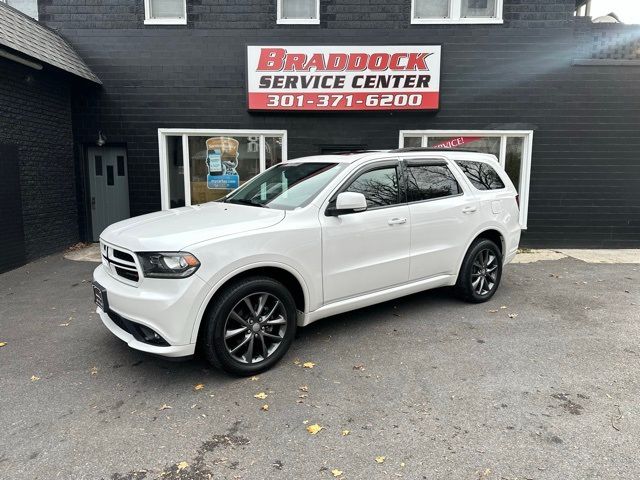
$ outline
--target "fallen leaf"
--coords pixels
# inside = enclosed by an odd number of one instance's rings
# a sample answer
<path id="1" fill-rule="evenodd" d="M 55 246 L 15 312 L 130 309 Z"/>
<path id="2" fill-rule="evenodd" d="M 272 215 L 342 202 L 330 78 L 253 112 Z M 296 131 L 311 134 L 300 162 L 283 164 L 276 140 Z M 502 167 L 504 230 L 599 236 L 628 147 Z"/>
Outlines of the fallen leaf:
<path id="1" fill-rule="evenodd" d="M 300 365 L 300 363 L 301 363 L 299 359 L 295 359 L 293 363 L 296 365 Z"/>
<path id="2" fill-rule="evenodd" d="M 344 472 L 338 469 L 334 469 L 330 471 L 334 477 L 338 477 L 342 475 L 343 473 Z"/>
<path id="3" fill-rule="evenodd" d="M 187 462 L 183 461 L 177 464 L 177 472 L 179 472 L 182 470 L 186 469 L 189 465 Z"/>
<path id="4" fill-rule="evenodd" d="M 269 406 L 268 404 L 264 404 L 261 408 L 262 411 L 267 411 L 269 410 Z"/>
<path id="5" fill-rule="evenodd" d="M 505 309 L 508 307 L 504 305 L 499 308 L 501 309 Z"/>
<path id="6" fill-rule="evenodd" d="M 358 370 L 362 371 L 366 369 L 365 368 L 364 364 L 356 364 L 358 365 L 354 365 L 353 368 L 354 370 Z"/>
<path id="7" fill-rule="evenodd" d="M 61 327 L 65 327 L 69 326 L 69 323 L 63 323 L 58 325 Z"/>
<path id="8" fill-rule="evenodd" d="M 267 398 L 267 394 L 263 392 L 260 392 L 256 394 L 255 393 L 254 398 L 255 398 L 263 400 L 263 399 Z"/>
<path id="9" fill-rule="evenodd" d="M 514 318 L 515 318 L 519 315 L 516 313 L 512 313 L 508 314 L 508 317 L 513 319 Z"/>
<path id="10" fill-rule="evenodd" d="M 350 430 L 344 429 L 346 430 L 342 430 L 341 434 L 343 435 L 341 436 L 346 436 L 350 434 Z"/>
<path id="11" fill-rule="evenodd" d="M 313 362 L 310 361 L 303 363 L 303 368 L 307 368 L 310 369 L 314 368 L 316 364 Z"/>
<path id="12" fill-rule="evenodd" d="M 249 378 L 251 379 L 249 380 L 254 381 L 256 381 L 260 378 L 257 376 L 253 376 Z"/>
<path id="13" fill-rule="evenodd" d="M 204 388 L 204 384 L 200 383 L 194 386 L 194 390 L 198 391 L 203 389 Z"/>
<path id="14" fill-rule="evenodd" d="M 160 409 L 160 411 L 168 409 L 172 409 L 172 407 L 170 405 L 164 404 L 160 407 L 159 411 Z"/>
<path id="15" fill-rule="evenodd" d="M 313 424 L 306 427 L 306 429 L 311 435 L 315 435 L 325 427 L 323 427 L 317 424 Z"/>
<path id="16" fill-rule="evenodd" d="M 308 386 L 304 385 L 299 387 L 299 390 L 303 392 L 308 392 Z"/>
<path id="17" fill-rule="evenodd" d="M 309 420 L 305 420 L 304 419 L 303 424 L 305 424 L 305 425 L 309 423 Z"/>
<path id="18" fill-rule="evenodd" d="M 386 457 L 384 456 L 376 456 L 375 459 L 376 463 L 384 463 Z"/>
<path id="19" fill-rule="evenodd" d="M 90 373 L 92 375 L 97 375 L 99 370 L 98 368 L 94 366 L 94 367 L 91 368 Z"/>
<path id="20" fill-rule="evenodd" d="M 498 311 L 498 309 L 491 309 L 487 311 L 490 313 L 497 313 Z"/>
<path id="21" fill-rule="evenodd" d="M 0 347 L 3 347 L 7 345 L 7 342 L 0 342 Z"/>
<path id="22" fill-rule="evenodd" d="M 40 377 L 36 376 L 37 375 L 32 375 L 31 377 L 31 381 L 34 382 L 40 380 Z"/>

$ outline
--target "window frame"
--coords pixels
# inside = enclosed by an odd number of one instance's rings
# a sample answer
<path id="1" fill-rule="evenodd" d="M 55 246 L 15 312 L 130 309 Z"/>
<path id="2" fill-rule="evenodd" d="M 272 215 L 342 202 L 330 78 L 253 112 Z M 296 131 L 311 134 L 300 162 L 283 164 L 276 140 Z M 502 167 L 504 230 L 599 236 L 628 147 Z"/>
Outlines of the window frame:
<path id="1" fill-rule="evenodd" d="M 415 16 L 416 12 L 416 0 L 411 0 L 411 24 L 503 24 L 503 0 L 496 0 L 496 17 L 461 17 L 462 5 L 462 0 L 449 0 L 449 18 L 418 18 Z"/>
<path id="2" fill-rule="evenodd" d="M 187 0 L 181 0 L 183 4 L 183 18 L 175 17 L 177 18 L 153 18 L 151 15 L 151 0 L 144 0 L 145 16 L 144 25 L 187 25 Z"/>
<path id="3" fill-rule="evenodd" d="M 437 137 L 448 136 L 453 137 L 464 136 L 487 137 L 500 137 L 500 150 L 498 160 L 501 167 L 505 169 L 507 137 L 524 137 L 522 159 L 520 167 L 520 187 L 518 192 L 520 205 L 520 225 L 523 230 L 527 229 L 529 202 L 530 185 L 533 139 L 534 130 L 433 130 L 427 129 L 423 130 L 399 130 L 399 148 L 403 148 L 406 137 L 420 137 L 422 146 L 427 147 L 429 137 Z"/>
<path id="4" fill-rule="evenodd" d="M 446 159 L 426 158 L 407 158 L 402 161 L 403 164 L 405 193 L 407 204 L 412 205 L 422 203 L 448 199 L 466 195 L 463 185 L 458 177 L 455 170 L 451 168 L 450 164 Z M 446 168 L 450 172 L 458 187 L 460 193 L 445 196 L 418 200 L 410 200 L 409 195 L 409 181 L 408 176 L 410 167 L 423 167 L 425 166 L 441 166 Z"/>
<path id="5" fill-rule="evenodd" d="M 320 0 L 314 0 L 316 4 L 316 14 L 315 18 L 308 18 L 310 19 L 302 18 L 282 18 L 282 0 L 277 0 L 277 24 L 288 25 L 296 24 L 311 25 L 320 25 Z"/>
<path id="6" fill-rule="evenodd" d="M 168 162 L 167 137 L 174 136 L 182 136 L 183 175 L 185 202 L 185 206 L 191 206 L 191 183 L 188 136 L 226 136 L 259 137 L 259 173 L 266 171 L 266 137 L 282 137 L 282 163 L 287 162 L 287 130 L 223 129 L 191 129 L 169 128 L 159 128 L 158 133 L 159 161 L 161 204 L 161 210 L 167 210 L 171 208 Z"/>

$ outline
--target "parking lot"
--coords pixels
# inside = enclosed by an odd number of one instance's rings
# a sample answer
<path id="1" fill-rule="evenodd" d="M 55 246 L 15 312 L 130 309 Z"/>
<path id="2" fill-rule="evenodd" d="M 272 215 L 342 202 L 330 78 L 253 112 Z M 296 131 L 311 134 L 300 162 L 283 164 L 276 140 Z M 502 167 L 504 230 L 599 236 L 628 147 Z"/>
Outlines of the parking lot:
<path id="1" fill-rule="evenodd" d="M 70 261 L 57 254 L 0 276 L 0 342 L 7 343 L 0 348 L 0 477 L 8 479 L 311 479 L 334 478 L 359 479 L 396 478 L 422 479 L 639 479 L 640 397 L 640 264 L 590 264 L 569 257 L 506 267 L 501 288 L 489 303 L 478 305 L 461 304 L 446 289 L 424 293 L 334 317 L 300 330 L 291 350 L 276 368 L 255 378 L 230 378 L 201 361 L 171 362 L 133 351 L 101 325 L 93 307 L 89 280 L 95 263 Z M 313 435 L 306 427 L 323 427 Z"/>

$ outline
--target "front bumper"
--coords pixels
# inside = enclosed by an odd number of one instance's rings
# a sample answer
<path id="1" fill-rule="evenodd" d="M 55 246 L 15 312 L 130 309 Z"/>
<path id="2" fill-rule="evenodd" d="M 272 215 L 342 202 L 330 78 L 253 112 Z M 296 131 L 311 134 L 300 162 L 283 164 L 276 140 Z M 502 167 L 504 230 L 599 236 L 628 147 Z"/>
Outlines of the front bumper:
<path id="1" fill-rule="evenodd" d="M 131 322 L 148 327 L 162 337 L 168 345 L 162 346 L 141 341 L 128 331 L 120 327 L 108 314 L 98 307 L 97 312 L 105 326 L 115 335 L 124 341 L 132 348 L 149 353 L 171 357 L 189 356 L 194 354 L 196 333 L 194 329 L 198 312 L 207 292 L 206 283 L 196 275 L 182 279 L 156 279 L 142 278 L 136 286 L 120 281 L 112 276 L 102 264 L 94 270 L 94 279 L 107 291 L 108 310 Z"/>

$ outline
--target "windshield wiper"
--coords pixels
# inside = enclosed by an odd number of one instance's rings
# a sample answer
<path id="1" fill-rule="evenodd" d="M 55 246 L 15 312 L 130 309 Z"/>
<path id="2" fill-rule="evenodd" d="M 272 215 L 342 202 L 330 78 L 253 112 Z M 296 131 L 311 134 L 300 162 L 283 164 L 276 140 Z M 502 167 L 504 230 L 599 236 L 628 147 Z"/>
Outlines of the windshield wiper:
<path id="1" fill-rule="evenodd" d="M 250 200 L 244 199 L 237 199 L 231 198 L 233 199 L 227 199 L 223 201 L 226 203 L 233 203 L 264 208 L 270 208 L 266 205 L 254 202 Z"/>

